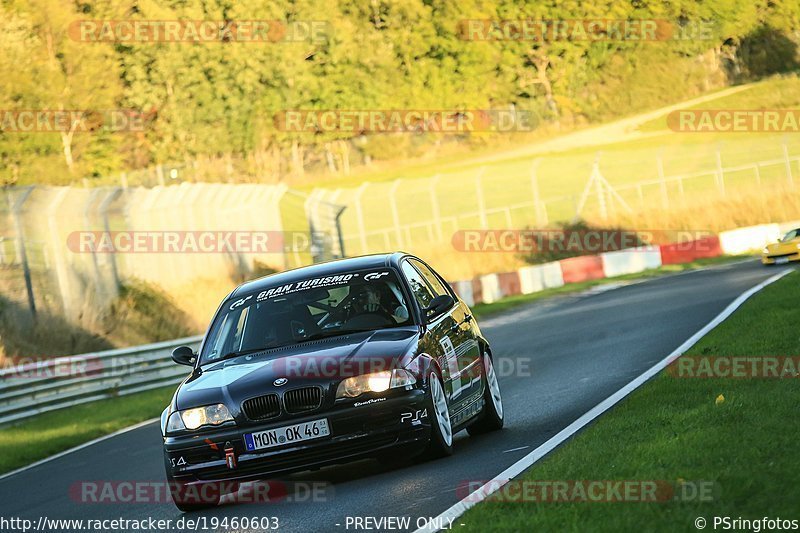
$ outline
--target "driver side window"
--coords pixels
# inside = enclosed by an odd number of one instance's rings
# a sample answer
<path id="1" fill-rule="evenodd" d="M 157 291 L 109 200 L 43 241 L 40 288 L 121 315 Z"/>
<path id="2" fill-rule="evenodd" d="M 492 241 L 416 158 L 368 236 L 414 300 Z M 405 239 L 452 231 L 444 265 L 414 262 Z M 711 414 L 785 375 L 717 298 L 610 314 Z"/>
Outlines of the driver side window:
<path id="1" fill-rule="evenodd" d="M 435 296 L 445 295 L 449 294 L 448 290 L 444 286 L 437 276 L 424 264 L 412 259 L 408 263 L 412 263 L 416 270 L 426 279 L 428 283 L 433 289 Z"/>
<path id="2" fill-rule="evenodd" d="M 428 307 L 434 296 L 425 281 L 423 277 L 408 261 L 404 261 L 401 267 L 404 275 L 415 298 L 421 308 Z"/>

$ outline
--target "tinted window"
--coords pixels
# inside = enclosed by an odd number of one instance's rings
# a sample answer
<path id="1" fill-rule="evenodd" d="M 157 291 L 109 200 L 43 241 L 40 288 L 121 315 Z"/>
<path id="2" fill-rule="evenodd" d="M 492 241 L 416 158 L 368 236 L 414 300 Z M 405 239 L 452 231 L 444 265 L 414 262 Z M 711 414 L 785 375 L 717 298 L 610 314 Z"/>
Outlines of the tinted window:
<path id="1" fill-rule="evenodd" d="M 267 287 L 258 292 L 229 300 L 223 305 L 201 354 L 201 363 L 213 362 L 228 354 L 284 346 L 312 339 L 411 324 L 409 309 L 396 274 L 387 268 L 346 273 L 298 281 L 278 286 Z"/>
<path id="2" fill-rule="evenodd" d="M 423 277 L 408 261 L 404 261 L 402 265 L 402 271 L 408 282 L 411 290 L 420 307 L 424 308 L 428 307 L 434 296 L 425 281 Z"/>
<path id="3" fill-rule="evenodd" d="M 436 296 L 449 294 L 449 292 L 436 275 L 424 264 L 418 261 L 410 260 L 410 261 L 433 289 L 433 291 Z"/>

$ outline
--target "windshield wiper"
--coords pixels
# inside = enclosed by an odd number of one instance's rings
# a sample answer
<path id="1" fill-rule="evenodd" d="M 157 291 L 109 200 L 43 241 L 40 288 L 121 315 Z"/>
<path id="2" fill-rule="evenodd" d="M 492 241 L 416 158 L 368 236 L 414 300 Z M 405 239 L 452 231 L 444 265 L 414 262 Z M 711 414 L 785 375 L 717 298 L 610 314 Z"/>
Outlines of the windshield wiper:
<path id="1" fill-rule="evenodd" d="M 275 348 L 281 345 L 275 345 L 271 346 L 268 346 L 250 349 L 230 352 L 219 358 L 212 361 L 217 362 L 241 356 L 259 352 Z"/>
<path id="2" fill-rule="evenodd" d="M 306 338 L 287 343 L 270 345 L 257 348 L 230 352 L 217 359 L 213 359 L 206 361 L 209 363 L 222 361 L 250 354 L 274 349 L 319 339 L 369 331 L 375 331 L 372 329 L 350 329 L 348 330 L 339 330 L 315 333 Z"/>
<path id="3" fill-rule="evenodd" d="M 339 336 L 370 331 L 376 331 L 373 329 L 349 329 L 347 330 L 337 330 L 323 331 L 313 334 L 298 342 L 304 342 L 314 340 L 318 340 L 323 338 Z"/>

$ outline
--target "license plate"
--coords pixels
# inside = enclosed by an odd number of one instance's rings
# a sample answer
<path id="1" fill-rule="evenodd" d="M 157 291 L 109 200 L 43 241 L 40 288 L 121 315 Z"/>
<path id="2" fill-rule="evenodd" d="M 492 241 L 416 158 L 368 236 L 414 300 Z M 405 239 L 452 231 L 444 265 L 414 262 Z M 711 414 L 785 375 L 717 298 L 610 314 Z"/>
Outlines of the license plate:
<path id="1" fill-rule="evenodd" d="M 775 264 L 785 264 L 789 262 L 789 258 L 787 257 L 781 257 L 775 259 Z"/>
<path id="2" fill-rule="evenodd" d="M 306 441 L 324 437 L 330 435 L 330 431 L 327 419 L 320 419 L 302 423 L 254 433 L 248 433 L 244 435 L 246 446 L 248 451 L 270 448 L 298 442 Z"/>

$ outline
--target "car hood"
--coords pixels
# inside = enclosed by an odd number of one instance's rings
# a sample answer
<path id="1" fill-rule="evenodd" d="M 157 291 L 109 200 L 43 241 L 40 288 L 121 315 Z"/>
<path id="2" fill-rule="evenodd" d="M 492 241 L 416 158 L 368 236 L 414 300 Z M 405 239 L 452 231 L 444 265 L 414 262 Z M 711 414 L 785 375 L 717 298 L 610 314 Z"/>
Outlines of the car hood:
<path id="1" fill-rule="evenodd" d="M 200 373 L 189 377 L 180 387 L 176 395 L 176 408 L 183 409 L 219 403 L 224 403 L 236 417 L 244 400 L 273 392 L 279 392 L 309 385 L 322 385 L 326 390 L 336 385 L 344 378 L 362 373 L 405 366 L 414 354 L 420 331 L 416 328 L 397 328 L 352 334 L 278 348 L 205 365 Z"/>
<path id="2" fill-rule="evenodd" d="M 773 254 L 777 255 L 788 254 L 794 253 L 798 251 L 798 244 L 800 244 L 800 239 L 794 239 L 787 242 L 783 242 L 773 243 L 766 246 L 767 250 L 769 254 Z"/>

